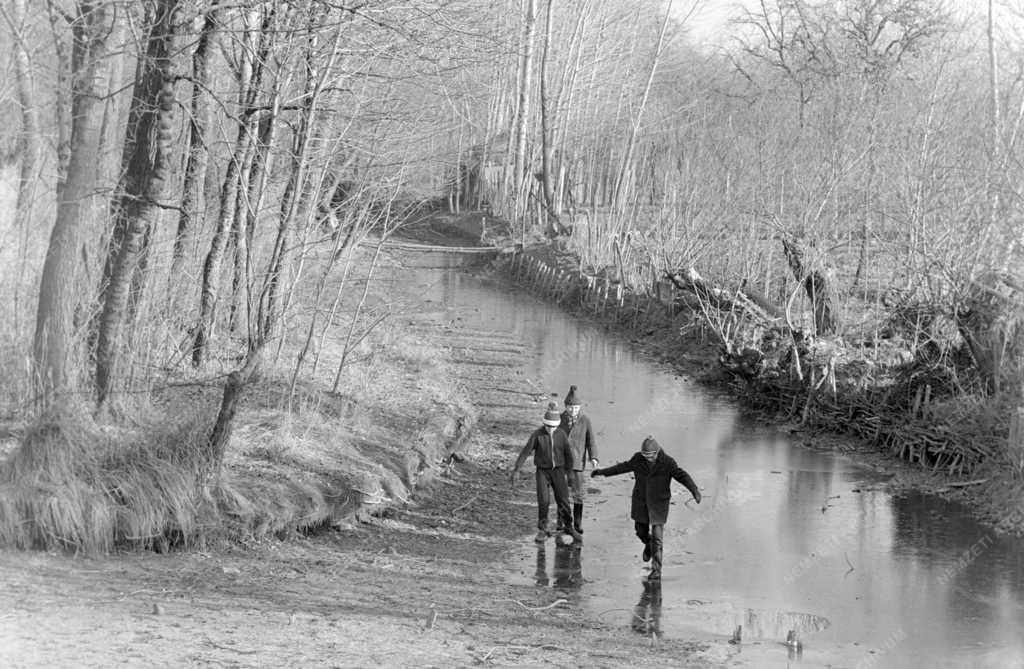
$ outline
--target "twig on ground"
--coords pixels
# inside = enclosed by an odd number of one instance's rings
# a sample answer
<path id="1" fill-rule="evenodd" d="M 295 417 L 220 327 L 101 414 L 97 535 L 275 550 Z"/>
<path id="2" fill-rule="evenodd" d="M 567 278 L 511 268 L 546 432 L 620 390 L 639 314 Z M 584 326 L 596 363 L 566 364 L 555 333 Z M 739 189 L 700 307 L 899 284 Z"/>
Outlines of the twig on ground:
<path id="1" fill-rule="evenodd" d="M 472 497 L 465 503 L 453 509 L 451 512 L 452 516 L 459 511 L 470 506 L 475 502 L 479 495 L 478 493 Z"/>
<path id="2" fill-rule="evenodd" d="M 530 646 L 507 644 L 502 644 L 491 649 L 481 660 L 482 664 L 488 661 L 494 652 L 500 649 L 528 650 Z"/>
<path id="3" fill-rule="evenodd" d="M 246 655 L 254 655 L 260 652 L 257 650 L 251 650 L 241 649 L 230 646 L 219 644 L 213 641 L 208 637 L 206 637 L 207 643 L 214 647 Z"/>
<path id="4" fill-rule="evenodd" d="M 844 575 L 844 577 L 849 575 L 849 573 L 851 573 L 856 570 L 850 561 L 846 552 L 844 552 L 844 558 L 846 562 L 849 567 L 849 569 Z"/>
<path id="5" fill-rule="evenodd" d="M 629 612 L 631 609 L 621 608 L 614 608 L 616 609 L 611 609 L 598 613 L 597 616 L 599 618 L 606 614 L 614 612 Z"/>
<path id="6" fill-rule="evenodd" d="M 531 612 L 539 612 L 553 608 L 561 604 L 568 603 L 568 599 L 561 598 L 545 606 L 539 607 L 531 607 L 518 600 L 506 598 L 497 600 L 495 601 L 503 602 L 505 601 L 512 602 Z"/>
<path id="7" fill-rule="evenodd" d="M 528 650 L 537 649 L 551 651 L 555 651 L 570 652 L 570 650 L 564 647 L 552 644 L 513 644 L 509 643 L 499 645 L 493 648 L 485 655 L 480 659 L 481 663 L 487 662 L 493 653 L 499 649 L 518 650 Z"/>

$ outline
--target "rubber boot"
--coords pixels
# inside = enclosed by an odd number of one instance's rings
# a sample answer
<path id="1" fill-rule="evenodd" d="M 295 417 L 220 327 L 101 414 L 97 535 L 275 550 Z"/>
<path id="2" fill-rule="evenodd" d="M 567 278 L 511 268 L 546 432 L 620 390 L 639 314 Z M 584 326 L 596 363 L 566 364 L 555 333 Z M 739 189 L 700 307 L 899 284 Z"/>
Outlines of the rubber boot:
<path id="1" fill-rule="evenodd" d="M 581 525 L 583 513 L 583 503 L 574 503 L 573 508 L 573 524 L 576 531 L 580 534 L 582 534 L 583 530 Z"/>
<path id="2" fill-rule="evenodd" d="M 661 528 L 652 528 L 651 536 L 649 542 L 651 558 L 651 570 L 648 576 L 648 580 L 661 580 L 663 552 L 663 537 Z"/>
<path id="3" fill-rule="evenodd" d="M 548 507 L 538 507 L 538 532 L 535 538 L 536 543 L 543 543 L 552 534 L 548 529 Z"/>
<path id="4" fill-rule="evenodd" d="M 582 535 L 573 527 L 572 514 L 571 510 L 568 507 L 564 508 L 564 513 L 559 513 L 564 529 L 564 533 L 572 537 L 577 544 L 582 544 Z"/>

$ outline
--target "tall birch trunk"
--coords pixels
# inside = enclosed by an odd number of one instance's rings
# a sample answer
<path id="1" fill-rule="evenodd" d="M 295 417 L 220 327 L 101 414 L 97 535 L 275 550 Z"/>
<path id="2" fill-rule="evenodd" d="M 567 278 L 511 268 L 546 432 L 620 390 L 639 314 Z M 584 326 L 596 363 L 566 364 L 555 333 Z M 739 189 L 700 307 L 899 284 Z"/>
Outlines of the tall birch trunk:
<path id="1" fill-rule="evenodd" d="M 136 82 L 129 119 L 122 184 L 113 210 L 116 230 L 120 230 L 121 238 L 112 261 L 110 277 L 103 292 L 102 310 L 96 348 L 96 391 L 99 404 L 105 402 L 110 393 L 121 349 L 120 334 L 129 315 L 129 302 L 137 303 L 139 295 L 132 296 L 132 285 L 141 290 L 142 281 L 136 277 L 152 231 L 157 224 L 172 164 L 175 111 L 174 78 L 172 67 L 173 41 L 181 0 L 156 0 L 141 76 Z"/>
<path id="2" fill-rule="evenodd" d="M 628 198 L 627 190 L 632 168 L 633 156 L 642 119 L 647 103 L 655 74 L 662 55 L 665 37 L 672 11 L 673 0 L 668 0 L 663 21 L 661 26 L 654 56 L 647 78 L 638 109 L 634 117 L 630 133 L 623 156 L 619 173 L 615 183 L 612 201 L 615 211 L 620 211 Z"/>
<path id="3" fill-rule="evenodd" d="M 248 54 L 247 63 L 242 69 L 240 80 L 241 115 L 234 149 L 221 189 L 219 218 L 204 264 L 200 300 L 199 318 L 195 328 L 192 350 L 192 364 L 199 367 L 206 357 L 214 323 L 220 290 L 221 270 L 227 245 L 235 218 L 243 165 L 247 159 L 247 153 L 256 130 L 257 113 L 253 108 L 262 84 L 262 78 L 269 48 L 272 11 L 267 10 L 261 26 L 255 24 L 254 15 L 247 17 L 246 41 Z"/>
<path id="4" fill-rule="evenodd" d="M 526 203 L 530 181 L 529 164 L 527 153 L 527 137 L 530 108 L 532 80 L 532 68 L 537 0 L 526 0 L 520 67 L 519 87 L 519 99 L 516 118 L 515 141 L 515 151 L 512 188 L 515 218 L 522 217 L 526 210 Z M 523 231 L 525 231 L 526 221 L 522 220 Z"/>
<path id="5" fill-rule="evenodd" d="M 213 54 L 211 46 L 220 22 L 219 0 L 214 0 L 205 17 L 192 59 L 192 70 L 193 86 L 191 95 L 188 149 L 182 193 L 182 199 L 172 253 L 171 282 L 181 275 L 189 240 L 203 201 L 203 193 L 209 158 L 205 144 L 207 128 L 210 118 L 210 104 L 206 90 L 209 80 Z"/>
<path id="6" fill-rule="evenodd" d="M 545 219 L 549 227 L 550 232 L 556 235 L 562 232 L 558 219 L 558 208 L 555 202 L 555 197 L 552 174 L 553 166 L 553 150 L 552 113 L 548 92 L 548 85 L 549 74 L 548 67 L 551 44 L 553 10 L 554 0 L 548 0 L 545 22 L 545 29 L 541 61 L 540 86 L 540 100 L 542 147 L 542 188 L 546 211 Z"/>

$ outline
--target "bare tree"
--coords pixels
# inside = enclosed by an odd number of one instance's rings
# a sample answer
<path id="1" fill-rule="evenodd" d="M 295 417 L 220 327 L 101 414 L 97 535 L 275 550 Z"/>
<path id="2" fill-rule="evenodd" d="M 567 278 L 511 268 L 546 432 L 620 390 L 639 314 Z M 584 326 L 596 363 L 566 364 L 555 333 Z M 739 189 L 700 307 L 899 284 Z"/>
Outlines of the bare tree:
<path id="1" fill-rule="evenodd" d="M 516 211 L 516 219 L 525 212 L 524 200 L 531 182 L 529 157 L 527 151 L 533 64 L 534 41 L 537 7 L 537 0 L 526 0 L 521 47 L 521 58 L 519 66 L 518 99 L 516 114 L 514 147 L 514 165 L 512 175 L 513 184 L 512 191 L 517 194 L 515 199 L 520 203 Z"/>
<path id="2" fill-rule="evenodd" d="M 192 350 L 192 363 L 198 367 L 205 358 L 214 322 L 220 287 L 221 268 L 236 212 L 244 167 L 256 138 L 261 111 L 255 107 L 260 93 L 268 59 L 267 58 L 274 35 L 271 31 L 274 9 L 265 7 L 260 10 L 263 19 L 254 11 L 247 11 L 244 16 L 245 23 L 242 62 L 239 72 L 241 117 L 238 121 L 237 136 L 221 190 L 218 222 L 203 267 L 199 317 L 195 329 Z"/>
<path id="3" fill-rule="evenodd" d="M 657 42 L 644 87 L 637 110 L 632 120 L 631 129 L 628 136 L 618 175 L 615 182 L 613 204 L 616 210 L 620 211 L 627 201 L 628 181 L 633 169 L 633 157 L 642 119 L 649 97 L 652 84 L 663 53 L 665 38 L 672 12 L 673 0 L 668 0 Z"/>
<path id="4" fill-rule="evenodd" d="M 57 211 L 41 276 L 33 352 L 34 369 L 40 397 L 45 401 L 68 390 L 74 376 L 70 367 L 73 361 L 73 312 L 78 291 L 74 283 L 78 268 L 80 231 L 84 220 L 84 209 L 94 190 L 100 137 L 102 107 L 98 104 L 106 88 L 108 69 L 108 37 L 112 29 L 113 10 L 105 0 L 79 0 L 75 7 L 75 17 L 69 17 L 73 36 L 72 69 L 75 74 L 72 87 L 70 150 L 66 176 L 58 191 Z"/>
<path id="5" fill-rule="evenodd" d="M 27 21 L 26 0 L 12 0 L 9 12 L 0 7 L 0 12 L 6 20 L 14 38 L 14 63 L 19 103 L 21 110 L 21 131 L 19 135 L 19 153 L 21 157 L 16 208 L 16 218 L 22 225 L 26 224 L 31 212 L 38 172 L 42 158 L 42 147 L 39 111 L 39 103 L 35 96 L 35 88 L 32 70 L 27 33 Z"/>
<path id="6" fill-rule="evenodd" d="M 210 117 L 209 84 L 214 51 L 212 47 L 221 19 L 220 0 L 213 0 L 205 15 L 192 58 L 192 88 L 190 110 L 188 147 L 184 181 L 182 188 L 182 199 L 173 249 L 171 279 L 180 275 L 185 260 L 186 248 L 196 220 L 199 215 L 209 156 L 207 130 Z"/>
<path id="7" fill-rule="evenodd" d="M 548 91 L 548 82 L 550 75 L 548 67 L 551 48 L 554 0 L 548 0 L 545 21 L 545 28 L 542 48 L 540 82 L 540 106 L 542 157 L 541 181 L 545 207 L 545 219 L 551 232 L 556 235 L 562 232 L 558 219 L 558 208 L 555 203 L 555 193 L 552 172 L 554 168 L 553 147 L 552 111 Z"/>
<path id="8" fill-rule="evenodd" d="M 102 290 L 102 309 L 96 347 L 96 389 L 98 402 L 102 404 L 109 395 L 117 365 L 121 331 L 129 313 L 129 306 L 133 285 L 138 292 L 142 283 L 135 278 L 144 260 L 152 229 L 157 225 L 171 168 L 173 127 L 176 105 L 174 97 L 173 42 L 179 22 L 178 14 L 182 0 L 153 0 L 150 8 L 150 25 L 140 78 L 136 83 L 129 120 L 122 182 L 119 195 L 113 208 L 114 226 L 109 278 Z"/>
<path id="9" fill-rule="evenodd" d="M 21 248 L 19 252 L 18 286 L 14 289 L 13 302 L 13 316 L 16 330 L 20 330 L 21 304 L 22 292 L 20 288 L 21 279 L 24 275 L 28 253 L 27 249 L 34 203 L 40 190 L 37 186 L 39 182 L 39 173 L 43 158 L 43 149 L 38 102 L 35 92 L 35 84 L 30 59 L 26 4 L 25 0 L 12 0 L 10 12 L 0 6 L 0 12 L 10 27 L 14 43 L 14 63 L 19 105 L 21 109 L 21 125 L 18 142 L 18 152 L 20 156 L 19 176 L 15 208 L 15 220 L 20 230 Z"/>

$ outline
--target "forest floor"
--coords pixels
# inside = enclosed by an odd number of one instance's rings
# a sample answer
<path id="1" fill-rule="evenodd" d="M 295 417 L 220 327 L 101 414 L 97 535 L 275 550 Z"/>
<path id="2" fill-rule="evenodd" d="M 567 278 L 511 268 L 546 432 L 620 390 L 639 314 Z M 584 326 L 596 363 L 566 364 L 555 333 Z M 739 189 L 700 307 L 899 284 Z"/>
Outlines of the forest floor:
<path id="1" fill-rule="evenodd" d="M 603 622 L 568 604 L 572 592 L 509 583 L 509 555 L 532 539 L 536 516 L 533 486 L 523 482 L 511 490 L 506 474 L 541 406 L 522 369 L 527 353 L 520 342 L 465 328 L 423 300 L 401 325 L 406 335 L 451 355 L 445 367 L 458 391 L 471 399 L 478 412 L 475 431 L 462 448 L 460 462 L 436 463 L 408 502 L 315 532 L 167 552 L 124 551 L 98 558 L 57 553 L 0 550 L 0 667 L 196 666 L 413 667 L 536 666 L 687 666 L 700 667 L 743 666 L 728 643 L 648 637 L 621 625 Z M 417 429 L 399 420 L 407 433 L 395 437 L 413 439 Z M 237 434 L 249 434 L 244 411 Z M 231 447 L 244 453 L 245 443 Z M 404 284 L 393 280 L 388 290 Z M 377 431 L 363 437 L 381 438 Z"/>

